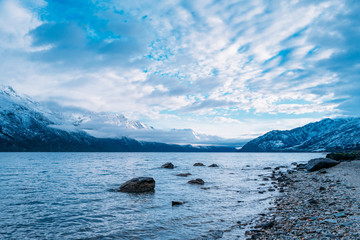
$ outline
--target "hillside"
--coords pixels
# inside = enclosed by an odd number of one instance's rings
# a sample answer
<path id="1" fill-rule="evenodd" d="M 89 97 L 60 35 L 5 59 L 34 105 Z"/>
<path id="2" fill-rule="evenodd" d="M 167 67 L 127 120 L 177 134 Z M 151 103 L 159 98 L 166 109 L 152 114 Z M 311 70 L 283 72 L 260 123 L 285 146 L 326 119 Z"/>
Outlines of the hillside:
<path id="1" fill-rule="evenodd" d="M 335 151 L 360 149 L 360 118 L 340 118 L 336 119 L 324 119 L 318 122 L 311 123 L 291 130 L 283 131 L 275 130 L 267 133 L 249 142 L 242 147 L 241 152 L 280 152 L 285 151 L 289 152 L 294 151 L 303 152 L 326 151 Z"/>

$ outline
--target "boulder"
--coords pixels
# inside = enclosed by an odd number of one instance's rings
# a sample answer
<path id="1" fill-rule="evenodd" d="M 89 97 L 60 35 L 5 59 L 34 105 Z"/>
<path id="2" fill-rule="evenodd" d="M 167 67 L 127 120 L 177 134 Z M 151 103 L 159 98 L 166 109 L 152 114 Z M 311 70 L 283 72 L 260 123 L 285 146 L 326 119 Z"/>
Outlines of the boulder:
<path id="1" fill-rule="evenodd" d="M 326 158 L 317 158 L 309 161 L 306 166 L 306 169 L 310 172 L 316 171 L 325 168 L 329 168 L 334 166 L 340 163 L 339 161 L 334 160 Z"/>
<path id="2" fill-rule="evenodd" d="M 173 169 L 174 167 L 174 165 L 170 162 L 168 162 L 164 164 L 160 167 L 162 168 Z"/>
<path id="3" fill-rule="evenodd" d="M 189 184 L 193 184 L 204 185 L 204 181 L 202 179 L 198 178 L 193 180 L 188 181 Z"/>
<path id="4" fill-rule="evenodd" d="M 150 192 L 154 191 L 155 187 L 155 181 L 153 178 L 149 177 L 137 177 L 139 178 L 134 178 L 122 184 L 118 190 L 119 192 L 136 193 Z"/>
<path id="5" fill-rule="evenodd" d="M 189 173 L 178 173 L 180 174 L 176 174 L 176 176 L 186 177 L 193 174 Z"/>
<path id="6" fill-rule="evenodd" d="M 220 167 L 216 164 L 212 164 L 207 167 Z"/>
<path id="7" fill-rule="evenodd" d="M 202 163 L 196 163 L 192 166 L 206 166 Z"/>

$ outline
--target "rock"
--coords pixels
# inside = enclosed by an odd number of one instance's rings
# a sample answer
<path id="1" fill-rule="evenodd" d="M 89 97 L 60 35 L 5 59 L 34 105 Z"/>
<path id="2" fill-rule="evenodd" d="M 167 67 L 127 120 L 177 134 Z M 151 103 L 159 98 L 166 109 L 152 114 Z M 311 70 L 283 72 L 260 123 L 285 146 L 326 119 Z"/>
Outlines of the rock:
<path id="1" fill-rule="evenodd" d="M 353 225 L 354 222 L 350 221 L 348 221 L 343 223 L 342 222 L 341 226 L 349 226 Z"/>
<path id="2" fill-rule="evenodd" d="M 181 205 L 187 202 L 179 201 L 172 201 L 172 206 L 176 206 Z"/>
<path id="3" fill-rule="evenodd" d="M 346 152 L 334 153 L 330 153 L 326 155 L 326 158 L 329 158 L 334 160 L 343 161 L 349 161 L 357 159 L 360 159 L 360 152 L 352 151 L 354 152 Z"/>
<path id="4" fill-rule="evenodd" d="M 137 178 L 134 178 L 122 184 L 118 190 L 119 192 L 138 193 L 149 192 L 154 191 L 155 187 L 155 181 L 153 178 L 149 177 L 141 177 Z"/>
<path id="5" fill-rule="evenodd" d="M 275 221 L 270 221 L 263 224 L 257 225 L 254 227 L 257 228 L 267 229 L 271 228 L 275 225 Z"/>
<path id="6" fill-rule="evenodd" d="M 332 219 L 326 219 L 322 222 L 328 223 L 335 224 L 338 222 L 336 220 Z"/>
<path id="7" fill-rule="evenodd" d="M 174 165 L 170 162 L 168 162 L 164 164 L 160 167 L 162 168 L 173 169 L 174 167 Z"/>
<path id="8" fill-rule="evenodd" d="M 207 167 L 220 167 L 216 164 L 212 164 Z"/>
<path id="9" fill-rule="evenodd" d="M 316 158 L 318 159 L 313 159 L 308 162 L 306 166 L 306 169 L 310 172 L 316 171 L 325 168 L 329 168 L 334 166 L 340 163 L 340 162 L 335 160 L 324 158 Z"/>
<path id="10" fill-rule="evenodd" d="M 324 174 L 328 173 L 327 172 L 326 170 L 320 170 L 319 173 Z"/>
<path id="11" fill-rule="evenodd" d="M 192 166 L 206 166 L 202 163 L 196 163 Z"/>
<path id="12" fill-rule="evenodd" d="M 193 174 L 189 173 L 179 173 L 181 174 L 176 174 L 176 176 L 186 177 Z"/>
<path id="13" fill-rule="evenodd" d="M 318 204 L 318 201 L 314 200 L 316 199 L 311 198 L 309 200 L 308 198 L 308 203 L 311 204 Z"/>
<path id="14" fill-rule="evenodd" d="M 204 185 L 204 181 L 202 179 L 198 178 L 193 180 L 188 181 L 189 184 L 193 184 Z"/>
<path id="15" fill-rule="evenodd" d="M 275 191 L 275 189 L 271 188 L 269 188 L 268 191 Z"/>
<path id="16" fill-rule="evenodd" d="M 297 162 L 292 162 L 291 165 L 297 166 L 298 165 Z"/>
<path id="17" fill-rule="evenodd" d="M 321 186 L 319 189 L 321 191 L 325 191 L 326 189 L 326 188 Z"/>
<path id="18" fill-rule="evenodd" d="M 343 213 L 345 212 L 338 212 L 340 213 L 336 213 L 335 212 L 334 217 L 340 218 L 338 217 L 343 217 L 347 216 Z"/>
<path id="19" fill-rule="evenodd" d="M 210 230 L 208 236 L 207 235 L 205 239 L 221 239 L 223 236 L 224 232 L 220 230 Z"/>
<path id="20" fill-rule="evenodd" d="M 297 165 L 297 168 L 300 169 L 306 169 L 307 164 L 301 164 L 301 163 Z"/>
<path id="21" fill-rule="evenodd" d="M 262 169 L 267 170 L 273 169 L 270 167 L 265 167 Z"/>

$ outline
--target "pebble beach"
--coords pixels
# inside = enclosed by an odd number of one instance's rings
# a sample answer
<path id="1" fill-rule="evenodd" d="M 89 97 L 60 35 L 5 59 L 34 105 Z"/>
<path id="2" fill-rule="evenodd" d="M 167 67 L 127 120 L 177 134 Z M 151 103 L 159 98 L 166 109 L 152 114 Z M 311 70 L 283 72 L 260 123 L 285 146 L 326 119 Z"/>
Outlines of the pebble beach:
<path id="1" fill-rule="evenodd" d="M 310 172 L 302 168 L 297 168 L 284 172 L 274 170 L 271 177 L 273 181 L 274 187 L 282 193 L 273 201 L 273 206 L 265 213 L 261 214 L 259 218 L 246 225 L 248 229 L 245 233 L 247 239 L 325 239 L 360 239 L 360 204 L 359 200 L 360 174 L 360 161 L 342 162 L 334 167 L 318 171 Z"/>

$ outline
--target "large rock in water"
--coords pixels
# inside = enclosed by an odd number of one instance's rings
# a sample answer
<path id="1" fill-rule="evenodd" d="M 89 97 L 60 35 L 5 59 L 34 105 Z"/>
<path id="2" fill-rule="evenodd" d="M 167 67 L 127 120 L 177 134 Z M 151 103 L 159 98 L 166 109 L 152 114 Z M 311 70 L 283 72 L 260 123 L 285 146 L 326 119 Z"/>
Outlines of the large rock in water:
<path id="1" fill-rule="evenodd" d="M 188 181 L 189 184 L 193 184 L 204 185 L 204 181 L 202 179 L 198 178 L 193 180 Z"/>
<path id="2" fill-rule="evenodd" d="M 118 191 L 120 192 L 137 193 L 149 192 L 154 191 L 155 187 L 155 181 L 153 178 L 149 177 L 140 177 L 138 178 L 134 178 L 126 182 L 121 185 Z"/>
<path id="3" fill-rule="evenodd" d="M 326 158 L 317 158 L 309 161 L 306 166 L 306 169 L 310 172 L 316 171 L 325 168 L 329 168 L 334 166 L 340 163 L 339 161 L 334 160 Z"/>
<path id="4" fill-rule="evenodd" d="M 174 165 L 170 162 L 168 162 L 164 164 L 160 167 L 162 168 L 173 169 L 174 167 Z"/>

